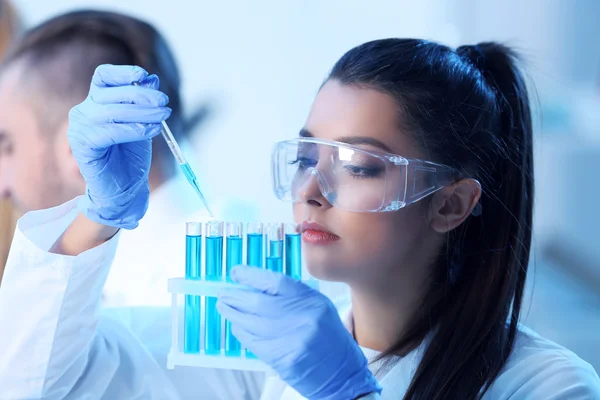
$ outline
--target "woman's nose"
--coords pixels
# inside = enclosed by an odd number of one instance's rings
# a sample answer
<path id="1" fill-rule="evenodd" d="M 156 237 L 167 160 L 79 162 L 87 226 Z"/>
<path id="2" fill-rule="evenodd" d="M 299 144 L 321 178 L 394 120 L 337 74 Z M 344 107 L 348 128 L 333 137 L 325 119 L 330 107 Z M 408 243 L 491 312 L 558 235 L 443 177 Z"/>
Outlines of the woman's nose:
<path id="1" fill-rule="evenodd" d="M 323 194 L 321 188 L 322 184 L 319 183 L 322 178 L 319 172 L 316 168 L 312 168 L 306 171 L 304 183 L 300 187 L 298 190 L 298 199 L 302 202 L 311 205 L 321 207 L 329 204 Z"/>

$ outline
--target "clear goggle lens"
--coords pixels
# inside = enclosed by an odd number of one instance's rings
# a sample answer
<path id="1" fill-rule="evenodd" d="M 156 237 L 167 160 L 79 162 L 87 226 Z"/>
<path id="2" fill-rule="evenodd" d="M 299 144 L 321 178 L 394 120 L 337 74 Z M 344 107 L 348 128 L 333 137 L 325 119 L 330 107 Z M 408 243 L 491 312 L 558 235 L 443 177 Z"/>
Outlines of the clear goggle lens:
<path id="1" fill-rule="evenodd" d="M 342 143 L 310 138 L 300 138 L 277 143 L 273 150 L 272 158 L 273 186 L 275 194 L 280 200 L 295 202 L 313 198 L 320 193 L 334 207 L 357 212 L 373 212 L 397 210 L 430 194 L 452 182 L 455 171 L 448 167 L 425 161 L 407 159 L 400 156 L 384 153 L 376 153 Z"/>

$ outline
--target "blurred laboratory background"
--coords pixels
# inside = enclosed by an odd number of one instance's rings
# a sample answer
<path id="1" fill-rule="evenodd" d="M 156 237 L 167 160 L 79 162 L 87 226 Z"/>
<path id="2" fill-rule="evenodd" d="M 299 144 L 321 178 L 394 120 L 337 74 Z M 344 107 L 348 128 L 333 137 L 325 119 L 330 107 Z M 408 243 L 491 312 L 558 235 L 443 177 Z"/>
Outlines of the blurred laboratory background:
<path id="1" fill-rule="evenodd" d="M 269 156 L 273 142 L 294 136 L 302 126 L 314 96 L 331 66 L 346 50 L 368 40 L 386 37 L 423 37 L 455 46 L 491 40 L 504 42 L 516 48 L 524 57 L 536 98 L 536 202 L 534 250 L 524 322 L 543 335 L 571 349 L 600 371 L 600 211 L 598 203 L 600 193 L 600 103 L 600 4 L 598 0 L 515 0 L 493 1 L 465 0 L 308 0 L 300 1 L 80 0 L 16 0 L 14 4 L 26 28 L 55 15 L 75 9 L 94 8 L 124 12 L 145 19 L 162 31 L 175 51 L 182 72 L 184 99 L 190 110 L 200 104 L 211 104 L 208 119 L 196 132 L 188 159 L 198 172 L 206 195 L 212 203 L 227 202 L 261 220 L 286 220 L 290 218 L 289 205 L 278 202 L 271 193 Z"/>

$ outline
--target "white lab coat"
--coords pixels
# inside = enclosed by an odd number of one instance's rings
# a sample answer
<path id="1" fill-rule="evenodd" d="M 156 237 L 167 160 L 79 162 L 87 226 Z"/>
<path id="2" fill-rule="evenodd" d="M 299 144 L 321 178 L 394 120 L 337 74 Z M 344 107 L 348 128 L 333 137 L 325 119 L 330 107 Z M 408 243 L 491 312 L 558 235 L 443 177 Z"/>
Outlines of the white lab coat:
<path id="1" fill-rule="evenodd" d="M 54 209 L 29 213 L 19 221 L 0 292 L 0 399 L 231 399 L 294 400 L 303 398 L 276 378 L 269 378 L 260 397 L 262 378 L 259 374 L 224 371 L 218 375 L 209 374 L 211 370 L 176 368 L 173 372 L 164 369 L 170 334 L 168 310 L 162 308 L 122 309 L 98 314 L 101 292 L 115 252 L 119 235 L 100 246 L 75 257 L 50 254 L 47 250 L 76 215 L 71 202 Z M 519 333 L 513 355 L 484 399 L 600 399 L 600 381 L 591 366 L 567 350 L 523 328 Z M 410 382 L 423 350 L 422 346 L 395 363 L 389 372 L 381 371 L 377 375 L 383 388 L 382 400 L 401 399 Z M 368 357 L 376 355 L 374 351 L 363 349 Z"/>

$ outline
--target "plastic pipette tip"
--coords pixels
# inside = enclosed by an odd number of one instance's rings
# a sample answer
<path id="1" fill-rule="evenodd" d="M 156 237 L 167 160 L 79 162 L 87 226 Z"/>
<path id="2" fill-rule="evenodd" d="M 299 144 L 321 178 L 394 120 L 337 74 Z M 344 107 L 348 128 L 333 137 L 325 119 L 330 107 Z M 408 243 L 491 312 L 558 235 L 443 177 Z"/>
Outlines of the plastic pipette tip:
<path id="1" fill-rule="evenodd" d="M 200 195 L 202 201 L 204 206 L 208 213 L 210 218 L 214 218 L 214 215 L 212 211 L 208 205 L 206 201 L 202 195 Z"/>
<path id="2" fill-rule="evenodd" d="M 188 181 L 200 199 L 203 205 L 211 218 L 214 218 L 214 215 L 207 202 L 199 187 L 196 176 L 195 175 L 189 166 L 189 164 L 181 165 L 181 166 Z"/>
<path id="3" fill-rule="evenodd" d="M 214 215 L 207 202 L 201 191 L 199 189 L 196 181 L 194 181 L 194 185 L 193 185 L 195 190 L 203 205 L 207 211 L 210 217 L 210 218 L 214 218 Z"/>

